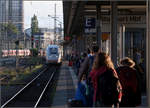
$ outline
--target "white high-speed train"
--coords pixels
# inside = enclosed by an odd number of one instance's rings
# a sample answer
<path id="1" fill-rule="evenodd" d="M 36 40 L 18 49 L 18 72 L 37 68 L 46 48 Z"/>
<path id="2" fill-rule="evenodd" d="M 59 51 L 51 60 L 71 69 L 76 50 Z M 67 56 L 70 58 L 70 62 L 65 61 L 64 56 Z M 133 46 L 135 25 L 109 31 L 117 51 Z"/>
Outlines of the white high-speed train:
<path id="1" fill-rule="evenodd" d="M 53 63 L 51 64 L 55 63 L 53 64 L 61 63 L 61 56 L 60 49 L 58 45 L 48 45 L 48 47 L 46 49 L 46 64 L 48 64 Z"/>

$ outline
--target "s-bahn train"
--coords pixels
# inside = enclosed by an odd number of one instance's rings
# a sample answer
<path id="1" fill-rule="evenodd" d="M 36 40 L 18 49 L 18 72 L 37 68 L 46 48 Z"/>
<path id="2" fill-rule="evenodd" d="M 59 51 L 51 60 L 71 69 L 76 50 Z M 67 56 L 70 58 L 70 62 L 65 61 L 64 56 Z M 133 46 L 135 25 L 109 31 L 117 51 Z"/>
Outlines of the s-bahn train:
<path id="1" fill-rule="evenodd" d="M 29 56 L 30 54 L 30 50 L 28 49 L 23 49 L 25 50 L 20 49 L 16 50 L 15 49 L 12 49 L 8 50 L 2 50 L 2 57 L 13 56 L 17 56 L 15 55 L 20 56 Z"/>
<path id="2" fill-rule="evenodd" d="M 61 56 L 60 49 L 58 45 L 48 45 L 48 47 L 46 49 L 46 64 L 57 64 L 61 63 Z"/>
<path id="3" fill-rule="evenodd" d="M 14 57 L 12 56 L 20 56 L 21 57 L 26 56 L 30 56 L 31 54 L 30 49 L 17 49 L 19 50 L 13 49 L 9 49 L 11 50 L 2 50 L 2 57 L 6 57 L 10 56 Z M 45 56 L 45 50 L 39 50 L 39 54 L 37 55 L 41 56 Z"/>

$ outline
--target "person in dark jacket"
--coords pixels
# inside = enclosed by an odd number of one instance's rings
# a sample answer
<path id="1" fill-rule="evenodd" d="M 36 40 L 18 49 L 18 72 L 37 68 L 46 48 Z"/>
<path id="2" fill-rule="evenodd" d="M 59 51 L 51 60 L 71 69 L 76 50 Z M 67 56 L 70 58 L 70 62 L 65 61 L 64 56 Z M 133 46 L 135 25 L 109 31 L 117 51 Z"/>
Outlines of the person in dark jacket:
<path id="1" fill-rule="evenodd" d="M 98 81 L 101 75 L 105 73 L 109 70 L 110 70 L 109 76 L 110 75 L 114 78 L 118 79 L 118 77 L 117 73 L 114 68 L 114 66 L 112 62 L 110 57 L 105 53 L 101 52 L 99 52 L 96 56 L 96 57 L 93 64 L 92 71 L 90 72 L 90 76 L 92 79 L 94 90 L 94 98 L 93 96 L 94 106 L 109 107 L 111 107 L 116 104 L 118 104 L 121 100 L 122 93 L 121 92 L 122 87 L 119 81 L 119 79 L 116 84 L 117 84 L 116 89 L 117 92 L 118 90 L 118 95 L 113 95 L 117 98 L 116 100 L 118 101 L 114 101 L 116 102 L 112 101 L 116 99 L 113 99 L 113 96 L 112 97 L 112 100 L 110 100 L 115 103 L 111 103 L 111 105 L 108 101 L 109 104 L 102 103 L 105 101 L 102 102 L 103 98 L 102 100 L 102 95 L 104 94 L 100 93 L 101 91 L 97 88 L 101 88 L 102 85 L 98 85 Z M 112 80 L 109 80 L 109 84 L 113 83 L 112 82 Z M 109 100 L 109 98 L 111 98 L 111 97 L 105 97 L 106 98 Z M 108 81 L 106 78 L 105 81 L 107 80 Z M 113 91 L 112 93 L 114 93 Z M 107 88 L 107 85 L 106 86 Z"/>
<path id="2" fill-rule="evenodd" d="M 92 67 L 95 55 L 98 53 L 99 49 L 99 47 L 97 46 L 93 46 L 92 49 L 91 53 L 93 54 L 88 54 L 90 55 L 86 56 L 83 62 L 80 67 L 79 72 L 78 78 L 81 79 L 81 75 L 84 73 L 87 75 L 85 76 L 89 76 L 89 72 L 90 72 Z"/>
<path id="3" fill-rule="evenodd" d="M 87 95 L 88 100 L 87 98 L 88 102 L 88 106 L 91 107 L 93 106 L 93 87 L 91 83 L 91 79 L 88 77 L 90 72 L 93 65 L 93 62 L 95 57 L 99 50 L 99 47 L 97 46 L 93 46 L 92 49 L 91 53 L 89 56 L 85 56 L 87 57 L 85 58 L 83 63 L 81 65 L 79 71 L 78 78 L 81 79 L 83 73 L 85 73 L 85 74 L 87 77 L 87 83 L 89 90 L 88 97 Z"/>
<path id="4" fill-rule="evenodd" d="M 121 60 L 121 65 L 123 66 L 121 66 L 116 69 L 118 73 L 119 78 L 121 83 L 123 92 L 122 99 L 121 103 L 120 104 L 121 107 L 134 107 L 140 104 L 141 98 L 139 94 L 139 86 L 137 72 L 135 68 L 134 69 L 135 64 L 134 61 L 127 57 L 125 59 Z"/>

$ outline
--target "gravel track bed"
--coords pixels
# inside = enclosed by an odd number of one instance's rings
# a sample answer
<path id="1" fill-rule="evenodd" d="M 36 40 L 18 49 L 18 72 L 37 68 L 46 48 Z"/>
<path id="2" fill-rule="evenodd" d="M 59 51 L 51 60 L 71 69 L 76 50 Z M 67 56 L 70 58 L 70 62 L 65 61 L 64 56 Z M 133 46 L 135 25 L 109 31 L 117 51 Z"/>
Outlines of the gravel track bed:
<path id="1" fill-rule="evenodd" d="M 0 85 L 0 89 L 1 93 L 0 91 L 1 102 L 0 105 L 2 105 L 16 93 L 23 87 L 26 85 L 24 84 L 26 84 L 34 78 L 41 70 L 45 68 L 45 67 L 44 65 L 41 69 L 37 70 L 37 72 L 32 73 L 30 76 L 25 79 L 21 81 L 16 84 Z"/>
<path id="2" fill-rule="evenodd" d="M 11 97 L 21 89 L 24 85 L 1 85 L 1 106 L 3 104 Z"/>

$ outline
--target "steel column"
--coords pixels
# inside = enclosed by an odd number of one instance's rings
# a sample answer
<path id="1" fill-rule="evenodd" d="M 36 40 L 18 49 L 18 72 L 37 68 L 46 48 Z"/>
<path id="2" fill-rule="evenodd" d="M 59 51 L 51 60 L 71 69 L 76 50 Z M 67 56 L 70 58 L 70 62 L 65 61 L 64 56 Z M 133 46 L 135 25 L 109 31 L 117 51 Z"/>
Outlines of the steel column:
<path id="1" fill-rule="evenodd" d="M 96 6 L 97 17 L 96 24 L 96 29 L 97 41 L 97 45 L 98 45 L 100 49 L 102 49 L 101 46 L 102 46 L 101 41 L 101 31 L 100 20 L 100 16 L 101 8 L 99 4 L 99 2 Z"/>
<path id="2" fill-rule="evenodd" d="M 117 2 L 111 2 L 111 57 L 115 67 L 117 66 L 117 17 L 118 13 L 117 8 Z"/>
<path id="3" fill-rule="evenodd" d="M 147 15 L 147 29 L 146 44 L 146 59 L 147 57 L 146 62 L 146 80 L 147 82 L 146 81 L 147 85 L 147 91 L 148 103 L 148 107 L 150 107 L 150 91 L 149 93 L 150 89 L 150 1 L 148 0 L 147 1 L 147 11 L 146 9 Z"/>
<path id="4" fill-rule="evenodd" d="M 81 44 L 82 48 L 81 52 L 84 52 L 85 50 L 85 39 L 83 35 L 82 38 Z"/>

